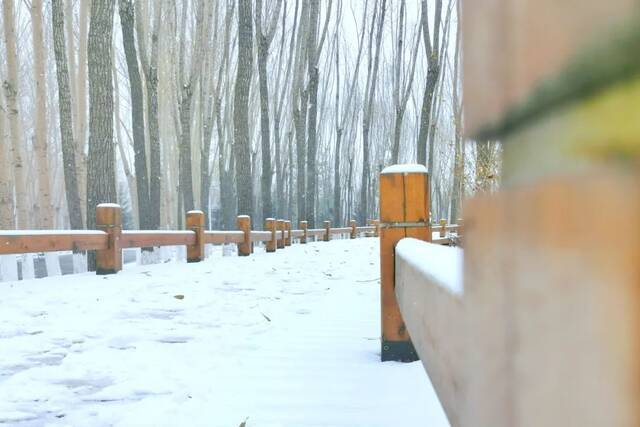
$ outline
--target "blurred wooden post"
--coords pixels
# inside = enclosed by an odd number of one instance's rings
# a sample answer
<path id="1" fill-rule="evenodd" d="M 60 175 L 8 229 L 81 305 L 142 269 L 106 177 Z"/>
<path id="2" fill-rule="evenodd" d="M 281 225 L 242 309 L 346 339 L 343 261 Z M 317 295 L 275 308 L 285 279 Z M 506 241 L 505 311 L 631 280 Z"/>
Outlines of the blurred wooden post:
<path id="1" fill-rule="evenodd" d="M 292 231 L 291 221 L 288 220 L 286 221 L 285 222 L 286 235 L 285 240 L 285 246 L 291 246 L 292 239 L 291 236 L 291 229 Z"/>
<path id="2" fill-rule="evenodd" d="M 395 293 L 395 246 L 401 238 L 410 237 L 427 241 L 431 241 L 431 233 L 429 221 L 429 176 L 425 168 L 417 168 L 409 169 L 410 172 L 403 172 L 400 167 L 384 169 L 380 177 L 380 218 L 375 227 L 380 230 L 381 305 L 382 329 L 382 346 L 381 357 L 382 361 L 398 361 L 407 362 L 419 360 L 400 312 Z"/>
<path id="3" fill-rule="evenodd" d="M 323 241 L 327 242 L 330 241 L 330 236 L 331 222 L 329 221 L 324 221 L 324 226 L 325 232 L 323 237 Z"/>
<path id="4" fill-rule="evenodd" d="M 121 209 L 120 205 L 107 203 L 109 204 L 99 204 L 96 208 L 96 228 L 108 234 L 108 245 L 107 249 L 96 251 L 96 274 L 101 275 L 114 274 L 122 269 L 122 252 L 120 242 L 122 230 Z"/>
<path id="5" fill-rule="evenodd" d="M 240 230 L 244 232 L 244 241 L 237 244 L 239 256 L 246 256 L 250 255 L 253 251 L 253 246 L 251 240 L 251 221 L 250 216 L 246 215 L 241 215 L 237 217 L 237 225 Z"/>
<path id="6" fill-rule="evenodd" d="M 308 235 L 307 233 L 308 229 L 308 222 L 306 221 L 300 221 L 300 226 L 303 232 L 303 234 L 300 240 L 301 245 L 302 244 L 306 244 Z"/>
<path id="7" fill-rule="evenodd" d="M 284 220 L 277 220 L 277 229 L 278 233 L 277 246 L 278 249 L 281 249 L 285 248 L 285 224 Z"/>
<path id="8" fill-rule="evenodd" d="M 267 218 L 265 221 L 265 230 L 270 231 L 272 236 L 270 241 L 266 242 L 266 252 L 270 253 L 276 251 L 277 245 L 277 236 L 276 231 L 277 221 L 273 218 Z"/>
<path id="9" fill-rule="evenodd" d="M 440 238 L 444 238 L 446 235 L 446 230 L 447 220 L 445 219 L 440 219 L 439 224 L 440 224 L 439 235 Z"/>
<path id="10" fill-rule="evenodd" d="M 357 236 L 357 224 L 356 220 L 351 220 L 350 222 L 351 230 L 350 237 L 351 239 L 355 239 Z"/>
<path id="11" fill-rule="evenodd" d="M 463 224 L 463 220 L 464 219 L 460 218 L 456 220 L 458 225 L 457 232 L 458 236 L 462 236 L 463 234 L 463 228 L 464 230 Z"/>
<path id="12" fill-rule="evenodd" d="M 187 229 L 195 232 L 196 236 L 196 240 L 194 246 L 187 246 L 187 263 L 199 262 L 203 260 L 205 256 L 204 232 L 205 224 L 205 217 L 204 212 L 197 210 L 187 212 L 185 224 Z"/>

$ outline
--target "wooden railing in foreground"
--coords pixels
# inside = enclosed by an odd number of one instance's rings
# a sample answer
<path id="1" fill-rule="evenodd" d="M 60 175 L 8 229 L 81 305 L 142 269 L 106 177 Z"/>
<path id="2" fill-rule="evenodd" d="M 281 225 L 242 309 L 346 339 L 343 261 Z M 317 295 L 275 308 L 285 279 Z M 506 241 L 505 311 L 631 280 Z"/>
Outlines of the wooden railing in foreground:
<path id="1" fill-rule="evenodd" d="M 632 0 L 580 1 L 578 7 L 562 7 L 554 0 L 498 0 L 462 2 L 464 119 L 467 136 L 476 141 L 502 141 L 501 191 L 493 194 L 480 194 L 465 203 L 464 258 L 458 250 L 405 239 L 395 250 L 395 294 L 408 331 L 453 427 L 640 426 L 640 111 L 640 3 Z M 478 143 L 477 150 L 492 150 L 493 143 Z"/>
<path id="2" fill-rule="evenodd" d="M 122 230 L 121 207 L 116 204 L 101 204 L 96 207 L 96 222 L 98 230 L 62 231 L 36 231 L 32 230 L 16 231 L 0 230 L 0 255 L 40 252 L 69 251 L 96 251 L 96 274 L 112 274 L 122 270 L 122 250 L 126 248 L 139 248 L 186 245 L 188 262 L 199 262 L 205 258 L 205 244 L 237 244 L 238 256 L 247 256 L 253 253 L 253 243 L 263 242 L 267 252 L 273 252 L 291 245 L 296 238 L 302 245 L 313 239 L 331 240 L 331 236 L 348 235 L 352 239 L 362 236 L 378 237 L 379 231 L 378 220 L 372 220 L 368 226 L 357 226 L 356 221 L 350 221 L 350 227 L 332 228 L 330 222 L 324 222 L 324 228 L 308 229 L 306 221 L 300 221 L 300 229 L 292 229 L 291 221 L 270 218 L 265 221 L 264 231 L 252 230 L 251 217 L 243 215 L 237 217 L 238 230 L 230 231 L 206 231 L 204 213 L 200 211 L 191 211 L 186 214 L 186 230 L 177 231 L 155 230 Z"/>

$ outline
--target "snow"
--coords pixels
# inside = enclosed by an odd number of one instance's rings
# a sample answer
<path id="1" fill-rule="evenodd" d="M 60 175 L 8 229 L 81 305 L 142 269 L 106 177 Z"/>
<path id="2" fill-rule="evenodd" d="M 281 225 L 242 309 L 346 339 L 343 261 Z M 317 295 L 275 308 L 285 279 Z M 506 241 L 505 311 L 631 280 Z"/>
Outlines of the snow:
<path id="1" fill-rule="evenodd" d="M 119 204 L 115 203 L 100 203 L 102 204 L 98 204 L 97 207 L 108 208 L 121 208 L 121 206 Z"/>
<path id="2" fill-rule="evenodd" d="M 399 164 L 393 165 L 387 167 L 383 169 L 382 174 L 413 173 L 427 173 L 427 170 L 425 166 L 420 164 Z"/>
<path id="3" fill-rule="evenodd" d="M 104 426 L 237 426 L 246 419 L 248 426 L 365 426 L 370 427 L 403 425 L 448 426 L 448 422 L 420 362 L 405 364 L 379 361 L 380 341 L 378 238 L 298 244 L 269 255 L 258 249 L 251 257 L 221 256 L 221 249 L 204 262 L 191 264 L 128 265 L 118 275 L 98 276 L 90 273 L 0 284 L 0 423 L 22 426 L 61 425 Z"/>
<path id="4" fill-rule="evenodd" d="M 438 245 L 411 238 L 406 238 L 399 241 L 396 247 L 396 256 L 401 258 L 443 287 L 455 294 L 462 294 L 464 289 L 463 284 L 463 251 L 461 248 Z"/>

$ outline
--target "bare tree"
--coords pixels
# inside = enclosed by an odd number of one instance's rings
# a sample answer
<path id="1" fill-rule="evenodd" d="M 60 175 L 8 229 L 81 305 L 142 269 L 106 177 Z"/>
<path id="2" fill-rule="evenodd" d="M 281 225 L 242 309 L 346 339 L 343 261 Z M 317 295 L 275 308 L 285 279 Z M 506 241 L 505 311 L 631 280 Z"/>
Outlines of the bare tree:
<path id="1" fill-rule="evenodd" d="M 119 0 L 119 11 L 123 44 L 126 58 L 129 80 L 131 107 L 131 119 L 134 153 L 134 163 L 136 183 L 137 205 L 140 229 L 152 229 L 153 225 L 150 214 L 152 210 L 150 200 L 145 139 L 144 108 L 144 98 L 141 78 L 138 65 L 138 59 L 134 31 L 134 9 L 131 0 Z"/>
<path id="2" fill-rule="evenodd" d="M 87 200 L 87 157 L 85 150 L 87 143 L 87 82 L 88 60 L 89 11 L 93 0 L 79 1 L 79 24 L 78 57 L 76 83 L 76 116 L 75 121 L 77 130 L 76 141 L 76 153 L 77 171 L 80 195 L 81 206 L 84 214 Z"/>
<path id="3" fill-rule="evenodd" d="M 408 70 L 403 67 L 406 62 L 405 49 L 406 23 L 406 0 L 401 0 L 397 28 L 397 38 L 394 57 L 393 74 L 393 87 L 394 121 L 393 142 L 391 154 L 391 164 L 397 164 L 399 160 L 400 144 L 403 120 L 408 100 L 411 93 L 420 38 L 419 31 L 415 31 L 415 37 L 413 50 L 409 52 L 410 56 Z"/>
<path id="4" fill-rule="evenodd" d="M 456 221 L 460 215 L 462 200 L 464 193 L 464 175 L 465 153 L 465 141 L 462 137 L 462 106 L 459 94 L 460 76 L 459 66 L 461 35 L 460 26 L 458 25 L 456 33 L 456 39 L 453 70 L 451 79 L 452 89 L 452 100 L 454 124 L 454 162 L 451 200 L 450 221 Z M 460 17 L 460 2 L 457 2 L 457 16 Z"/>
<path id="5" fill-rule="evenodd" d="M 53 206 L 51 200 L 51 192 L 49 162 L 47 138 L 47 105 L 45 101 L 47 97 L 45 67 L 45 51 L 43 29 L 43 19 L 42 0 L 31 0 L 31 16 L 33 32 L 32 36 L 34 67 L 35 97 L 44 101 L 36 103 L 34 148 L 36 153 L 38 188 L 37 202 L 35 206 L 40 227 L 47 229 L 53 228 Z"/>
<path id="6" fill-rule="evenodd" d="M 338 26 L 336 29 L 336 101 L 336 140 L 334 166 L 334 221 L 338 224 L 342 219 L 342 206 L 341 193 L 342 195 L 340 172 L 340 162 L 342 155 L 341 146 L 347 120 L 353 121 L 352 115 L 355 111 L 350 113 L 352 103 L 355 95 L 361 62 L 364 44 L 364 39 L 366 32 L 366 27 L 365 23 L 369 0 L 366 0 L 363 8 L 362 23 L 358 43 L 358 49 L 351 81 L 345 98 L 345 105 L 341 113 L 340 108 L 340 89 L 339 54 L 340 51 L 337 36 Z M 338 8 L 338 16 L 341 16 L 342 1 Z M 337 21 L 339 24 L 340 20 L 338 17 Z M 348 209 L 346 213 L 350 213 Z"/>
<path id="7" fill-rule="evenodd" d="M 70 83 L 65 46 L 64 15 L 61 0 L 52 0 L 51 6 L 54 49 L 58 90 L 58 103 L 63 163 L 64 167 L 65 192 L 70 224 L 71 229 L 83 229 L 83 224 L 81 204 L 79 193 L 75 154 L 75 145 L 73 137 L 72 111 Z"/>
<path id="8" fill-rule="evenodd" d="M 149 145 L 149 211 L 147 215 L 147 228 L 156 230 L 160 225 L 162 172 L 158 107 L 158 79 L 159 31 L 163 1 L 154 2 L 154 11 L 151 34 L 151 51 L 147 52 L 146 34 L 142 24 L 141 1 L 135 1 L 135 18 L 139 57 L 145 78 L 147 93 L 147 122 Z"/>
<path id="9" fill-rule="evenodd" d="M 368 71 L 363 110 L 362 141 L 362 149 L 363 161 L 359 212 L 359 223 L 365 223 L 368 215 L 368 198 L 370 171 L 370 141 L 369 141 L 374 98 L 377 85 L 377 81 L 380 58 L 380 51 L 382 43 L 382 35 L 386 10 L 386 0 L 382 0 L 379 10 L 375 4 L 373 21 L 371 25 L 368 52 Z M 373 42 L 375 30 L 375 44 Z M 381 14 L 376 19 L 377 13 Z"/>
<path id="10" fill-rule="evenodd" d="M 260 98 L 262 165 L 261 187 L 262 201 L 262 215 L 263 219 L 273 216 L 274 212 L 271 194 L 271 186 L 273 178 L 270 144 L 271 145 L 269 111 L 269 99 L 267 79 L 267 64 L 269 53 L 269 49 L 276 31 L 276 26 L 282 4 L 282 0 L 277 0 L 275 8 L 268 22 L 263 24 L 263 7 L 262 0 L 256 0 L 255 20 L 256 24 L 256 36 L 258 48 L 258 66 Z"/>
<path id="11" fill-rule="evenodd" d="M 435 14 L 434 19 L 433 38 L 429 26 L 429 20 L 428 9 L 426 0 L 422 0 L 421 25 L 424 45 L 428 64 L 427 79 L 424 91 L 421 110 L 420 125 L 416 148 L 417 152 L 417 162 L 426 165 L 429 172 L 433 173 L 433 146 L 429 146 L 429 162 L 427 165 L 427 147 L 426 147 L 428 135 L 431 125 L 431 113 L 434 93 L 439 79 L 440 71 L 439 50 L 440 52 L 440 28 L 442 9 L 442 0 L 435 0 Z"/>
<path id="12" fill-rule="evenodd" d="M 233 116 L 234 130 L 234 149 L 236 168 L 235 166 L 238 203 L 237 209 L 239 214 L 251 215 L 253 211 L 253 189 L 251 165 L 251 142 L 249 132 L 249 119 L 248 115 L 249 91 L 253 69 L 252 59 L 253 39 L 251 0 L 238 0 L 238 49 L 237 72 L 234 95 L 234 112 Z"/>
<path id="13" fill-rule="evenodd" d="M 8 144 L 6 117 L 6 109 L 3 100 L 0 98 L 0 229 L 13 229 L 15 226 L 15 215 L 14 211 L 15 207 L 13 195 L 13 182 L 10 152 L 7 146 Z"/>
<path id="14" fill-rule="evenodd" d="M 3 0 L 3 17 L 7 67 L 7 76 L 3 82 L 11 141 L 11 154 L 15 187 L 16 209 L 18 218 L 18 228 L 28 228 L 29 220 L 25 174 L 25 165 L 23 157 L 22 127 L 20 121 L 18 98 L 18 56 L 14 15 L 14 0 Z"/>
<path id="15" fill-rule="evenodd" d="M 95 228 L 95 213 L 96 205 L 100 203 L 117 202 L 114 143 L 113 136 L 113 115 L 112 56 L 111 51 L 112 47 L 114 0 L 92 0 L 91 9 L 91 20 L 88 39 L 89 107 L 90 105 L 89 124 L 89 141 L 87 187 L 87 226 L 91 229 Z"/>

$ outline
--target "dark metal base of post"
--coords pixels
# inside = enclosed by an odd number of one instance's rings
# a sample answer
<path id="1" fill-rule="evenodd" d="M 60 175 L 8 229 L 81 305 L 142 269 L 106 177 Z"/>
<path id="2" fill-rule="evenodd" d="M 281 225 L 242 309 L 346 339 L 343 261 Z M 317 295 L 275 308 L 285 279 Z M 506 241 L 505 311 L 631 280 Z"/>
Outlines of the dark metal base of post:
<path id="1" fill-rule="evenodd" d="M 381 351 L 381 358 L 382 362 L 388 361 L 409 362 L 413 362 L 419 360 L 419 357 L 411 341 L 390 341 L 382 340 Z"/>
<path id="2" fill-rule="evenodd" d="M 117 272 L 117 270 L 113 269 L 107 269 L 97 268 L 96 270 L 96 274 L 99 275 L 107 275 L 116 274 Z"/>

